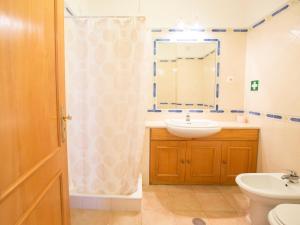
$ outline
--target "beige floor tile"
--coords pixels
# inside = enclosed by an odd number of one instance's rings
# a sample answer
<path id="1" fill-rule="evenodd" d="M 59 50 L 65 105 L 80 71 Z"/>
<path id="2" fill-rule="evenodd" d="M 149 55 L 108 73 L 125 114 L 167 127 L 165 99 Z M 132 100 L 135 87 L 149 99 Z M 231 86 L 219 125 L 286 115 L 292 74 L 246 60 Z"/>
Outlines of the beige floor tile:
<path id="1" fill-rule="evenodd" d="M 197 193 L 220 193 L 219 187 L 215 185 L 194 185 L 193 187 L 193 191 Z"/>
<path id="2" fill-rule="evenodd" d="M 230 212 L 206 212 L 206 216 L 208 223 L 208 225 L 250 225 L 244 216 L 240 216 L 236 213 Z"/>
<path id="3" fill-rule="evenodd" d="M 237 211 L 241 213 L 246 213 L 249 207 L 249 198 L 247 197 L 242 193 L 223 193 L 224 198 L 225 198 L 230 205 Z"/>
<path id="4" fill-rule="evenodd" d="M 110 219 L 111 213 L 106 211 L 92 210 L 75 209 L 71 209 L 71 224 L 74 225 L 108 225 L 110 221 Z"/>
<path id="5" fill-rule="evenodd" d="M 192 185 L 170 185 L 168 188 L 168 193 L 175 194 L 173 193 L 177 194 L 178 192 L 178 194 L 183 193 L 193 193 L 194 189 L 194 186 Z"/>
<path id="6" fill-rule="evenodd" d="M 226 185 L 222 186 L 218 186 L 219 191 L 223 193 L 229 193 L 227 192 L 232 193 L 241 193 L 241 191 L 239 187 L 235 185 L 231 185 L 227 186 L 228 185 L 224 186 Z"/>
<path id="7" fill-rule="evenodd" d="M 162 211 L 144 210 L 142 213 L 142 225 L 175 225 L 175 218 L 173 214 L 169 212 Z"/>
<path id="8" fill-rule="evenodd" d="M 169 208 L 170 200 L 171 199 L 168 193 L 164 192 L 144 192 L 143 195 L 142 204 L 142 208 L 145 210 L 161 210 L 159 211 L 167 210 L 168 212 Z"/>
<path id="9" fill-rule="evenodd" d="M 109 225 L 141 225 L 142 223 L 142 216 L 140 212 L 112 212 L 111 215 L 111 219 Z"/>
<path id="10" fill-rule="evenodd" d="M 203 220 L 207 223 L 208 223 L 208 219 L 206 217 L 205 213 L 200 211 L 175 211 L 173 214 L 175 218 L 175 225 L 193 225 L 193 219 L 198 218 L 202 219 Z"/>
<path id="11" fill-rule="evenodd" d="M 145 185 L 147 186 L 143 186 L 143 190 L 144 194 L 146 192 L 161 192 L 168 193 L 170 188 L 171 187 L 175 185 Z"/>
<path id="12" fill-rule="evenodd" d="M 202 210 L 201 205 L 197 199 L 195 195 L 195 193 L 170 193 L 170 198 L 171 196 L 170 203 L 170 209 L 173 211 L 190 211 L 188 210 L 195 211 L 200 211 Z"/>
<path id="13" fill-rule="evenodd" d="M 196 196 L 201 205 L 202 210 L 206 212 L 207 211 L 219 211 L 230 212 L 234 212 L 236 211 L 226 200 L 221 193 L 213 193 L 201 194 L 197 193 Z"/>

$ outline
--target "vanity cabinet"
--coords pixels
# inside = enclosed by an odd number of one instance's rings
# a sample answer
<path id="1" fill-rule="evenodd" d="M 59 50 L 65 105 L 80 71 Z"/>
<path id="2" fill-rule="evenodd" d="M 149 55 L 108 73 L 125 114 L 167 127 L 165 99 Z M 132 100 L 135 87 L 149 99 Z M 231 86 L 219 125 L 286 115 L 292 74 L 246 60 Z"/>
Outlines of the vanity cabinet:
<path id="1" fill-rule="evenodd" d="M 166 129 L 158 128 L 151 129 L 150 150 L 150 184 L 235 184 L 235 178 L 239 173 L 256 172 L 258 139 L 259 129 L 224 129 L 220 132 L 214 135 L 208 137 L 195 139 L 183 138 L 177 137 L 169 133 Z"/>

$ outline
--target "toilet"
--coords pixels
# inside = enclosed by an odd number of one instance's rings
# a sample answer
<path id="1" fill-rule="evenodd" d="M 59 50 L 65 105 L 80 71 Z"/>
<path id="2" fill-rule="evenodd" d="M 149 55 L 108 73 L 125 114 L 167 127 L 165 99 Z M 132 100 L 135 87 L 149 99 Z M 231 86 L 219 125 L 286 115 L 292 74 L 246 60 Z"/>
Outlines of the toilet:
<path id="1" fill-rule="evenodd" d="M 268 218 L 270 225 L 300 225 L 300 204 L 280 204 L 270 211 L 268 215 Z"/>

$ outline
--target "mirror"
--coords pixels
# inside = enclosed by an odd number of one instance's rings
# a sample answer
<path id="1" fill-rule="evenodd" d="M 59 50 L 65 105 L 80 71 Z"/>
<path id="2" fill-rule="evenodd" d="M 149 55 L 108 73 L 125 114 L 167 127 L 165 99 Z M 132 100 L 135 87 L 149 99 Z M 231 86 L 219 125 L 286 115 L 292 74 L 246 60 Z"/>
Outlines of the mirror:
<path id="1" fill-rule="evenodd" d="M 160 109 L 196 109 L 215 108 L 216 83 L 216 53 L 217 45 L 213 42 L 178 42 L 158 41 L 156 44 L 156 52 L 155 56 L 156 64 L 156 81 L 157 107 Z"/>

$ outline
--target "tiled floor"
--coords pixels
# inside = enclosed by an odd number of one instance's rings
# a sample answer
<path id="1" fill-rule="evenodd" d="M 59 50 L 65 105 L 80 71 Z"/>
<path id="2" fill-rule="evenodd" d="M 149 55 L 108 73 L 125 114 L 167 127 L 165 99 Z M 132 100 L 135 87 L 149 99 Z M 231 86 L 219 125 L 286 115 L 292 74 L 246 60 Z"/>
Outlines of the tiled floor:
<path id="1" fill-rule="evenodd" d="M 233 186 L 153 186 L 143 187 L 143 207 L 142 212 L 138 213 L 130 212 L 110 212 L 87 210 L 72 209 L 71 213 L 72 225 L 192 225 L 192 219 L 196 217 L 201 218 L 205 221 L 207 225 L 249 225 L 245 217 L 248 206 L 248 199 L 241 193 L 237 187 Z"/>

